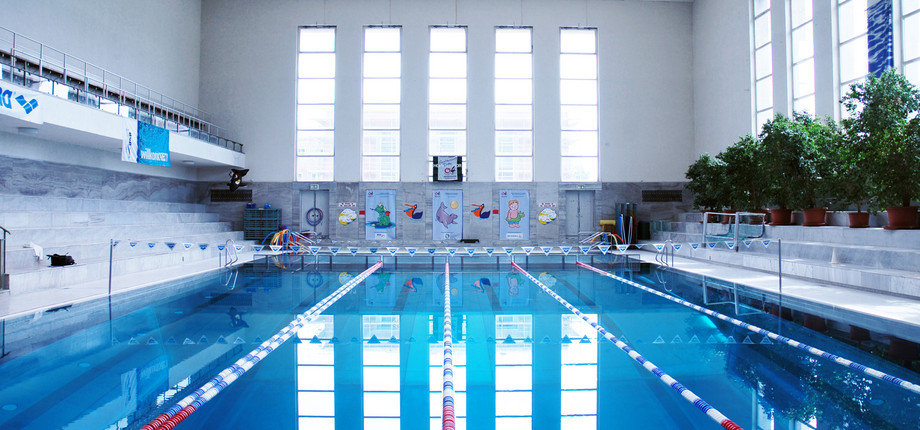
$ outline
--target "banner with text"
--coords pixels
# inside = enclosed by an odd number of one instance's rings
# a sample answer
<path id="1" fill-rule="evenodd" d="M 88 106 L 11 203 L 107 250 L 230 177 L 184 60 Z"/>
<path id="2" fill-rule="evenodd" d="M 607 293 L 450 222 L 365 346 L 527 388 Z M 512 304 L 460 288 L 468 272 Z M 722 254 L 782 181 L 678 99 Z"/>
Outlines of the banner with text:
<path id="1" fill-rule="evenodd" d="M 10 85 L 6 82 L 0 82 L 0 112 L 4 115 L 12 117 L 35 124 L 43 124 L 42 111 L 39 106 L 39 95 L 35 93 L 23 91 Z"/>

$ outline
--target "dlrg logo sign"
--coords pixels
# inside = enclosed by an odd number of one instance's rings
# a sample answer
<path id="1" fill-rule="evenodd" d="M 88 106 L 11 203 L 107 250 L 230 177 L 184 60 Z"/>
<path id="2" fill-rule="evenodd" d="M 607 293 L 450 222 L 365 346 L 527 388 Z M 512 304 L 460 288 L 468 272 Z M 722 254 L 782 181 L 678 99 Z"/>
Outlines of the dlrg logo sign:
<path id="1" fill-rule="evenodd" d="M 37 100 L 33 98 L 28 101 L 24 95 L 15 93 L 14 91 L 7 89 L 0 88 L 0 106 L 11 111 L 13 111 L 18 114 L 18 108 L 11 102 L 15 99 L 19 107 L 21 107 L 25 115 L 32 113 L 39 105 Z"/>

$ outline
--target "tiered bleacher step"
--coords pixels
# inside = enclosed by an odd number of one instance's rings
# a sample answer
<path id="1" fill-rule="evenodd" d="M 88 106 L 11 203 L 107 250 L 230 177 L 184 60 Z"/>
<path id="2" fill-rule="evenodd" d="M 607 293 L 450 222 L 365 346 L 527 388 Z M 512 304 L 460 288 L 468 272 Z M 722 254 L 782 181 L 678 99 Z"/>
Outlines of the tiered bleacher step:
<path id="1" fill-rule="evenodd" d="M 26 293 L 108 279 L 109 271 L 110 240 L 119 241 L 112 249 L 112 277 L 141 272 L 154 272 L 158 269 L 213 259 L 217 268 L 219 252 L 216 245 L 232 240 L 239 244 L 243 243 L 243 233 L 232 229 L 229 223 L 217 221 L 220 215 L 206 212 L 203 204 L 22 196 L 16 195 L 2 195 L 3 206 L 0 210 L 0 224 L 10 230 L 13 235 L 7 237 L 7 270 L 10 275 L 10 294 Z M 77 264 L 71 266 L 51 267 L 47 256 L 51 254 L 66 254 L 73 257 Z M 31 243 L 43 247 L 41 258 L 37 257 L 34 250 L 26 246 Z M 175 244 L 171 249 L 167 244 Z"/>
<path id="2" fill-rule="evenodd" d="M 761 226 L 743 226 L 741 240 L 730 250 L 726 244 L 734 240 L 734 230 L 720 224 L 707 226 L 707 243 L 719 243 L 714 249 L 701 246 L 694 251 L 687 243 L 704 243 L 700 214 L 687 214 L 681 217 L 682 222 L 670 222 L 665 231 L 654 232 L 651 242 L 662 242 L 669 239 L 673 242 L 685 244 L 675 255 L 776 272 L 778 268 L 778 254 L 777 239 L 782 239 L 782 268 L 784 275 L 790 275 L 862 289 L 920 298 L 920 230 L 886 230 L 878 227 L 854 229 L 844 226 L 805 227 L 800 225 L 780 226 L 765 226 L 760 237 L 749 237 L 750 245 L 744 244 L 746 236 L 760 236 Z M 768 247 L 763 244 L 763 240 L 770 240 Z"/>

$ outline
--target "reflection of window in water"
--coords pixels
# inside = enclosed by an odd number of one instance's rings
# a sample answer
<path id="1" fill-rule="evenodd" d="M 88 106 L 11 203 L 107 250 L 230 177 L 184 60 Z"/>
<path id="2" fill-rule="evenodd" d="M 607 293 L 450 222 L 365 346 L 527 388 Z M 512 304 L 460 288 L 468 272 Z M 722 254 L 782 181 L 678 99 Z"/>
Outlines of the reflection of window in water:
<path id="1" fill-rule="evenodd" d="M 297 384 L 298 426 L 303 429 L 333 429 L 335 424 L 334 391 L 334 345 L 329 342 L 333 335 L 334 317 L 330 315 L 318 317 L 312 322 L 304 326 L 297 334 L 301 342 L 296 345 L 297 369 L 296 380 Z"/>
<path id="2" fill-rule="evenodd" d="M 561 344 L 561 429 L 574 429 L 597 428 L 597 387 L 598 383 L 597 364 L 597 357 L 598 331 L 578 316 L 569 314 L 561 316 L 561 336 L 564 340 Z M 587 314 L 588 318 L 597 322 L 597 314 Z M 564 341 L 566 335 L 571 342 Z"/>
<path id="3" fill-rule="evenodd" d="M 399 315 L 363 315 L 363 348 L 364 429 L 400 429 L 400 366 Z"/>
<path id="4" fill-rule="evenodd" d="M 453 314 L 452 319 L 453 334 L 452 343 L 453 382 L 454 394 L 455 420 L 458 428 L 466 428 L 467 410 L 466 406 L 467 392 L 467 345 L 465 341 L 466 327 L 466 316 Z M 435 324 L 435 316 L 429 315 L 429 337 L 433 336 L 441 341 L 429 344 L 429 379 L 430 415 L 431 428 L 441 428 L 442 402 L 444 352 L 443 347 L 443 315 L 437 315 L 439 323 Z M 439 330 L 435 333 L 436 324 Z M 457 330 L 458 325 L 462 330 Z"/>
<path id="5" fill-rule="evenodd" d="M 532 346 L 533 324 L 533 315 L 496 315 L 495 338 L 495 352 L 496 428 L 531 428 L 532 416 L 532 392 L 533 350 Z"/>

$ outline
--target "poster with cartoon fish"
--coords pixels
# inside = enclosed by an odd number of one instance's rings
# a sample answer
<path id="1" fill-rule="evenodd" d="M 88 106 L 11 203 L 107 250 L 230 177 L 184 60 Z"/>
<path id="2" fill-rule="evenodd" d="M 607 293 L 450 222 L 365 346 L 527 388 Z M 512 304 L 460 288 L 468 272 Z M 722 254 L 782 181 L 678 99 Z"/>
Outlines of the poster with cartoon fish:
<path id="1" fill-rule="evenodd" d="M 458 240 L 462 239 L 463 223 L 463 195 L 462 190 L 433 190 L 432 211 L 434 214 L 432 221 L 432 240 Z"/>
<path id="2" fill-rule="evenodd" d="M 366 208 L 365 212 L 366 230 L 366 240 L 395 240 L 396 236 L 396 217 L 393 212 L 396 205 L 396 190 L 366 190 Z"/>
<path id="3" fill-rule="evenodd" d="M 499 227 L 500 240 L 529 240 L 529 227 L 531 218 L 535 218 L 530 209 L 530 204 L 529 191 L 525 190 L 500 190 L 500 201 L 499 205 L 500 215 L 500 229 Z"/>

